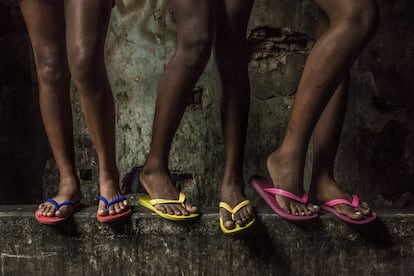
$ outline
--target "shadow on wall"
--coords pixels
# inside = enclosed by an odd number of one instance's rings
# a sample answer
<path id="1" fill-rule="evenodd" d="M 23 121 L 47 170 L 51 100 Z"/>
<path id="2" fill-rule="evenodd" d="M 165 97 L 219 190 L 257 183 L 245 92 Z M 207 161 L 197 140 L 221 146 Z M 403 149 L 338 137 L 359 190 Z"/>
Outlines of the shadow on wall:
<path id="1" fill-rule="evenodd" d="M 50 155 L 46 136 L 42 125 L 39 108 L 37 89 L 37 82 L 34 72 L 33 59 L 30 44 L 22 18 L 16 2 L 12 2 L 9 6 L 0 1 L 0 58 L 1 62 L 0 71 L 0 160 L 0 204 L 16 204 L 37 203 L 41 200 L 42 188 L 42 179 L 46 161 Z"/>

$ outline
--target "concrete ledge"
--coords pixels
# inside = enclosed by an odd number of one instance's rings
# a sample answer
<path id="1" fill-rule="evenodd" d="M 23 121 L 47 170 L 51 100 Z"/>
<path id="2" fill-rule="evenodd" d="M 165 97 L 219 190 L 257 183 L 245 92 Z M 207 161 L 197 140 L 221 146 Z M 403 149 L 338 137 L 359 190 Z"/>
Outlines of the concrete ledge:
<path id="1" fill-rule="evenodd" d="M 134 207 L 135 214 L 123 223 L 105 225 L 97 222 L 95 218 L 96 207 L 92 206 L 84 209 L 63 225 L 52 227 L 40 225 L 32 216 L 36 206 L 4 206 L 0 207 L 0 275 L 201 275 L 365 275 L 414 275 L 414 209 L 398 210 L 378 210 L 379 220 L 369 225 L 356 227 L 347 225 L 331 215 L 324 215 L 317 221 L 299 224 L 293 224 L 272 213 L 268 208 L 258 209 L 259 221 L 252 231 L 240 237 L 232 237 L 224 236 L 219 229 L 217 208 L 202 209 L 204 215 L 197 222 L 181 224 L 166 221 L 139 207 Z"/>

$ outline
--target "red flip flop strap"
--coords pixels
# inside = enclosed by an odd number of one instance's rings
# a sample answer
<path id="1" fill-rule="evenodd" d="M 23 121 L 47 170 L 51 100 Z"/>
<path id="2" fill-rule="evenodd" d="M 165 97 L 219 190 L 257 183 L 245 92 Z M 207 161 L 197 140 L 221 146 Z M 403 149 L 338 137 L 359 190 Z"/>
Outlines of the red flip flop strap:
<path id="1" fill-rule="evenodd" d="M 306 204 L 308 201 L 308 194 L 306 193 L 303 194 L 302 197 L 299 197 L 292 193 L 288 191 L 276 188 L 266 188 L 265 191 L 274 195 L 278 195 L 292 199 L 301 203 Z"/>
<path id="2" fill-rule="evenodd" d="M 359 200 L 358 196 L 354 195 L 352 195 L 353 200 L 351 202 L 345 199 L 336 199 L 325 202 L 324 205 L 329 207 L 333 207 L 340 204 L 343 204 L 351 206 L 355 208 L 359 205 Z"/>

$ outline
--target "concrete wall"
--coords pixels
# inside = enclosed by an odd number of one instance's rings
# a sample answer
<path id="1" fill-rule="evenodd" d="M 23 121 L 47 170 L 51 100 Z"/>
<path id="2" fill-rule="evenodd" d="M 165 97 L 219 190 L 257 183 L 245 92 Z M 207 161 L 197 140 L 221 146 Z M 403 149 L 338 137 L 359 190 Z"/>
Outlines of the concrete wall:
<path id="1" fill-rule="evenodd" d="M 255 228 L 241 237 L 230 237 L 222 234 L 219 227 L 217 208 L 202 208 L 203 216 L 195 223 L 176 223 L 165 220 L 141 207 L 135 207 L 134 214 L 123 223 L 112 225 L 98 223 L 95 217 L 96 207 L 91 206 L 76 214 L 65 223 L 55 227 L 45 227 L 33 219 L 33 206 L 1 206 L 0 208 L 0 275 L 64 276 L 115 275 L 135 276 L 140 275 L 191 275 L 202 276 L 206 275 L 223 276 L 239 275 L 288 276 L 337 276 L 369 275 L 390 276 L 408 276 L 414 274 L 414 217 L 413 208 L 402 211 L 391 208 L 378 212 L 380 219 L 368 225 L 349 227 L 330 214 L 321 216 L 320 219 L 302 224 L 294 224 L 285 220 L 266 207 L 260 210 Z"/>
<path id="2" fill-rule="evenodd" d="M 353 68 L 349 107 L 337 161 L 337 177 L 345 188 L 359 194 L 375 205 L 391 205 L 403 192 L 413 191 L 414 169 L 414 125 L 412 121 L 414 115 L 413 72 L 414 20 L 410 15 L 414 14 L 414 2 L 400 0 L 396 1 L 382 1 L 382 25 L 378 33 Z M 148 152 L 157 84 L 163 70 L 174 52 L 174 24 L 168 2 L 163 0 L 119 0 L 112 16 L 107 40 L 106 57 L 109 75 L 117 108 L 117 153 L 119 166 L 122 176 L 135 166 L 142 165 Z M 317 13 L 311 0 L 257 0 L 252 13 L 248 33 L 251 55 L 250 70 L 252 93 L 251 113 L 246 154 L 246 178 L 255 173 L 265 174 L 265 161 L 267 154 L 279 144 L 283 136 L 304 62 L 313 42 L 312 36 Z M 29 44 L 17 9 L 0 2 L 0 77 L 1 117 L 0 152 L 2 160 L 0 186 L 0 201 L 7 201 L 7 194 L 29 193 L 28 199 L 17 194 L 12 202 L 40 201 L 43 196 L 53 195 L 57 187 L 57 172 L 40 122 L 33 65 Z M 171 155 L 171 169 L 187 179 L 183 188 L 195 203 L 216 206 L 223 164 L 223 144 L 219 121 L 219 90 L 214 64 L 210 62 L 197 85 L 175 140 Z M 85 126 L 75 88 L 73 88 L 73 100 L 77 161 L 86 203 L 94 203 L 97 195 L 97 160 Z M 255 204 L 264 204 L 249 187 L 247 193 Z"/>

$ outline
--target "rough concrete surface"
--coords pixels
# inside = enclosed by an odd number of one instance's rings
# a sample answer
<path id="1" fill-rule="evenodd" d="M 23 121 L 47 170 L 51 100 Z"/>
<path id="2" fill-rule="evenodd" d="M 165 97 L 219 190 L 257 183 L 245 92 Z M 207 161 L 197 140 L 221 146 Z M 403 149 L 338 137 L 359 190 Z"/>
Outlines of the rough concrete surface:
<path id="1" fill-rule="evenodd" d="M 378 212 L 380 219 L 368 226 L 351 227 L 330 215 L 323 215 L 320 220 L 296 225 L 286 221 L 274 214 L 267 208 L 259 208 L 259 218 L 256 228 L 242 237 L 227 237 L 219 230 L 217 209 L 205 208 L 201 220 L 186 224 L 169 222 L 149 213 L 141 208 L 136 208 L 132 218 L 115 225 L 104 225 L 97 222 L 95 216 L 96 207 L 89 207 L 76 214 L 73 219 L 58 227 L 41 226 L 33 217 L 34 206 L 25 206 L 0 206 L 0 271 L 1 275 L 175 275 L 371 275 L 414 275 L 414 216 L 412 210 L 384 210 Z"/>

